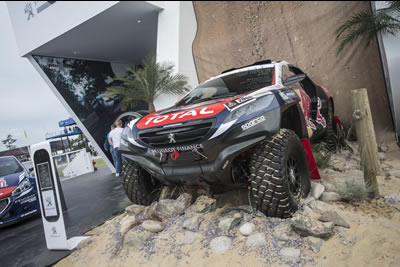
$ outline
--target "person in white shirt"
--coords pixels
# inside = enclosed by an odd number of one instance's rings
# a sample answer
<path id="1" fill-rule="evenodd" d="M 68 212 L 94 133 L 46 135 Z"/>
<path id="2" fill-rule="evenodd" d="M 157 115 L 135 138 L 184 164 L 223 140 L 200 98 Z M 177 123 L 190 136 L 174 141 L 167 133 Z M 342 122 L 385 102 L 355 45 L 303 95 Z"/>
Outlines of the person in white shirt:
<path id="1" fill-rule="evenodd" d="M 122 126 L 123 124 L 121 120 L 118 120 L 115 122 L 116 128 L 111 131 L 109 137 L 109 142 L 113 147 L 114 158 L 115 162 L 114 162 L 116 170 L 116 177 L 121 176 L 122 168 L 122 159 L 121 155 L 119 151 L 121 136 L 123 130 Z"/>

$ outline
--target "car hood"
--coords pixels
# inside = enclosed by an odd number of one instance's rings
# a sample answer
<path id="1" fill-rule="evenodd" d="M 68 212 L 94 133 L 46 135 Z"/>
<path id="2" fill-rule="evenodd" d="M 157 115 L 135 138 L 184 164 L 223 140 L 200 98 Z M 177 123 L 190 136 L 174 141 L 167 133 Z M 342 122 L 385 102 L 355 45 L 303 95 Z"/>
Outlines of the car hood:
<path id="1" fill-rule="evenodd" d="M 20 172 L 4 176 L 0 176 L 0 189 L 6 187 L 14 186 L 18 186 L 19 182 L 22 181 L 23 177 L 25 176 L 25 172 L 23 171 L 21 172 Z M 5 182 L 6 186 L 1 186 L 4 185 L 4 181 L 2 184 L 3 179 Z"/>
<path id="2" fill-rule="evenodd" d="M 179 123 L 184 121 L 197 119 L 201 119 L 214 116 L 221 112 L 226 108 L 225 104 L 229 102 L 233 99 L 240 97 L 241 96 L 229 97 L 207 101 L 192 105 L 182 106 L 175 106 L 159 111 L 155 112 L 144 117 L 137 123 L 137 129 L 143 129 L 170 124 Z"/>
<path id="3" fill-rule="evenodd" d="M 22 182 L 23 177 L 25 176 L 25 172 L 23 171 L 24 172 L 20 172 L 4 176 L 0 177 L 0 199 L 3 198 L 10 196 L 12 192 L 18 185 L 21 180 Z"/>

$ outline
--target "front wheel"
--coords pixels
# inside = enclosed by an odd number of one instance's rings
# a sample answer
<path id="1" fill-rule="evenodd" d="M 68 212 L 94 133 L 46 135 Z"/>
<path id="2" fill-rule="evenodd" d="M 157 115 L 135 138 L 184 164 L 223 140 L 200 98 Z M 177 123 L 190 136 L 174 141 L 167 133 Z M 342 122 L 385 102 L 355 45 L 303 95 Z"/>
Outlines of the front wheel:
<path id="1" fill-rule="evenodd" d="M 279 133 L 273 136 L 270 140 L 266 141 L 257 147 L 251 159 L 250 165 L 251 193 L 256 209 L 264 213 L 268 216 L 284 218 L 288 217 L 298 209 L 298 204 L 302 198 L 307 197 L 311 187 L 308 163 L 304 149 L 301 142 L 295 133 L 291 130 L 285 129 L 281 129 Z"/>
<path id="2" fill-rule="evenodd" d="M 160 192 L 161 183 L 150 175 L 148 172 L 141 167 L 135 162 L 127 159 L 122 169 L 122 174 L 123 182 L 125 190 L 127 196 L 134 204 L 145 205 L 149 205 L 159 196 Z"/>

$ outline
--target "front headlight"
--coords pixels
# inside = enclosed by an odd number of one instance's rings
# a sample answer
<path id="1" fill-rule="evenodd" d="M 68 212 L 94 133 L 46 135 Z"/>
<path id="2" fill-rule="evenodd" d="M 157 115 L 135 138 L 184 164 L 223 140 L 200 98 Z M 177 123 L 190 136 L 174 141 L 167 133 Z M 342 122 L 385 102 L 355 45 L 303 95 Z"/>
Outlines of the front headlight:
<path id="1" fill-rule="evenodd" d="M 273 94 L 269 94 L 269 95 L 264 96 L 257 99 L 244 105 L 239 107 L 232 111 L 231 112 L 225 119 L 223 123 L 228 123 L 232 121 L 235 121 L 241 118 L 243 115 L 250 114 L 260 111 L 266 108 L 271 104 L 274 99 L 274 95 Z"/>
<path id="2" fill-rule="evenodd" d="M 24 192 L 29 190 L 32 186 L 31 181 L 30 183 L 29 178 L 26 178 L 22 180 L 22 181 L 18 186 L 12 193 L 12 196 L 16 196 L 19 195 Z"/>
<path id="3" fill-rule="evenodd" d="M 249 96 L 246 96 L 245 100 L 242 100 L 241 98 L 233 100 L 233 104 L 231 105 L 228 103 L 227 107 L 231 107 L 236 105 L 236 106 L 225 119 L 217 130 L 209 139 L 210 140 L 222 134 L 228 130 L 232 126 L 242 117 L 251 114 L 262 111 L 262 110 L 266 110 L 268 106 L 270 106 L 273 101 L 275 97 L 273 94 L 268 94 L 268 95 L 257 98 L 259 99 L 253 100 L 249 99 Z M 243 101 L 243 103 L 239 102 Z"/>
<path id="4" fill-rule="evenodd" d="M 139 119 L 135 119 L 135 120 L 130 121 L 126 127 L 124 128 L 122 133 L 121 134 L 121 143 L 126 146 L 128 146 L 128 144 L 125 140 L 129 141 L 131 143 L 136 146 L 144 148 L 145 147 L 141 145 L 136 142 L 133 137 L 132 130 L 133 127 Z"/>

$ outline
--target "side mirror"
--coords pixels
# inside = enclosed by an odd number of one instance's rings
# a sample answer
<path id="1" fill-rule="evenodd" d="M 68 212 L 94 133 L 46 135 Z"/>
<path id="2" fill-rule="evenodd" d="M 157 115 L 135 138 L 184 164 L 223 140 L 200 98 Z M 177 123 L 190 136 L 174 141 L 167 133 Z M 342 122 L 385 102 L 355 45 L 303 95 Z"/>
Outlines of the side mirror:
<path id="1" fill-rule="evenodd" d="M 305 79 L 306 75 L 304 74 L 298 74 L 293 76 L 292 76 L 283 81 L 283 85 L 288 86 L 293 84 L 297 82 L 300 82 Z"/>

